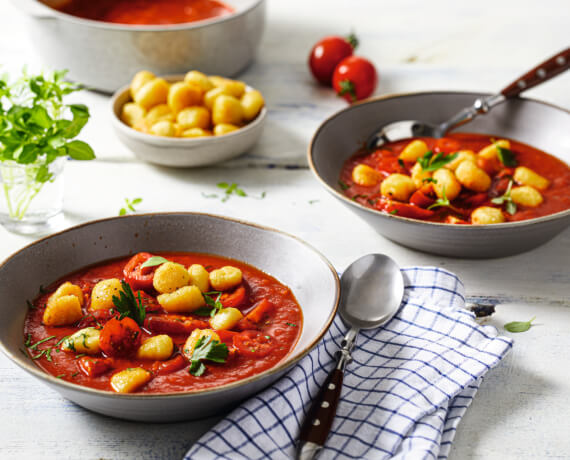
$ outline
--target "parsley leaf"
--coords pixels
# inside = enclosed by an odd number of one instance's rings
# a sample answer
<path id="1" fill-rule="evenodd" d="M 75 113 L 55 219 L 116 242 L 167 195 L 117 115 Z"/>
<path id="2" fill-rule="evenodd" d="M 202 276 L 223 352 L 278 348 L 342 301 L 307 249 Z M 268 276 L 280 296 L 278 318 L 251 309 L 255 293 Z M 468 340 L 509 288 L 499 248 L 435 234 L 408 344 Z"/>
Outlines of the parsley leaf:
<path id="1" fill-rule="evenodd" d="M 141 198 L 136 198 L 132 199 L 124 198 L 125 203 L 124 207 L 120 209 L 119 213 L 119 217 L 127 214 L 136 212 L 137 211 L 134 206 L 138 205 L 138 204 L 142 203 L 143 199 Z"/>
<path id="2" fill-rule="evenodd" d="M 440 152 L 434 156 L 434 152 L 430 150 L 416 161 L 421 165 L 423 172 L 434 171 L 444 166 L 454 160 L 458 156 L 458 152 L 453 154 L 444 156 L 444 154 Z"/>
<path id="3" fill-rule="evenodd" d="M 115 296 L 112 297 L 112 301 L 120 315 L 119 319 L 129 317 L 136 321 L 138 325 L 143 325 L 146 314 L 146 310 L 141 298 L 140 291 L 136 299 L 129 284 L 122 280 L 121 279 L 122 290 L 119 294 L 119 297 Z"/>
<path id="4" fill-rule="evenodd" d="M 496 145 L 499 160 L 503 163 L 504 166 L 511 167 L 516 167 L 518 163 L 516 159 L 515 158 L 514 154 L 510 149 Z"/>
<path id="5" fill-rule="evenodd" d="M 206 368 L 202 361 L 203 360 L 207 360 L 218 363 L 225 363 L 228 355 L 228 350 L 227 345 L 216 340 L 212 340 L 212 337 L 206 337 L 202 336 L 197 342 L 194 348 L 191 359 L 190 373 L 195 376 L 200 376 L 205 372 Z"/>
<path id="6" fill-rule="evenodd" d="M 164 263 L 169 262 L 168 260 L 160 256 L 152 256 L 142 264 L 141 264 L 140 268 L 151 267 L 160 265 Z"/>
<path id="7" fill-rule="evenodd" d="M 202 295 L 208 307 L 202 307 L 192 312 L 200 316 L 213 316 L 223 309 L 223 306 L 220 300 L 221 298 L 222 292 L 218 291 L 210 291 L 212 292 L 203 293 Z M 215 300 L 210 297 L 210 295 L 217 295 Z"/>
<path id="8" fill-rule="evenodd" d="M 516 214 L 517 208 L 516 203 L 512 200 L 511 193 L 511 189 L 513 184 L 513 180 L 511 179 L 504 194 L 500 197 L 496 197 L 490 200 L 494 204 L 500 205 L 505 204 L 505 211 L 512 215 Z"/>
<path id="9" fill-rule="evenodd" d="M 339 187 L 342 189 L 340 190 L 344 191 L 351 187 L 350 186 L 341 180 L 338 181 Z"/>
<path id="10" fill-rule="evenodd" d="M 507 331 L 514 333 L 524 332 L 530 329 L 530 328 L 532 324 L 531 324 L 536 318 L 537 317 L 533 317 L 532 319 L 526 322 L 524 322 L 516 321 L 505 324 L 504 327 Z"/>

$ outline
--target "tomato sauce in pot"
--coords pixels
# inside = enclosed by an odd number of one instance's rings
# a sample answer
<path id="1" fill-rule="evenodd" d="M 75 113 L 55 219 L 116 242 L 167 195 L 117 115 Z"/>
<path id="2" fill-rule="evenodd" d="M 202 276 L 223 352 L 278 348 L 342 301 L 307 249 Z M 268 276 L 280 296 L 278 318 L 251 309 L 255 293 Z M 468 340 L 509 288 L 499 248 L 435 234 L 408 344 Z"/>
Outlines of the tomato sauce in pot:
<path id="1" fill-rule="evenodd" d="M 247 264 L 234 260 L 212 255 L 178 252 L 154 254 L 185 267 L 200 263 L 208 272 L 227 266 L 241 270 L 242 280 L 238 285 L 222 292 L 207 292 L 213 303 L 219 298 L 225 310 L 231 306 L 239 309 L 244 319 L 226 330 L 215 330 L 228 351 L 224 362 L 201 360 L 206 369 L 200 376 L 190 373 L 191 362 L 185 349 L 189 334 L 198 329 L 213 329 L 209 322 L 211 318 L 207 313 L 173 313 L 164 310 L 157 300 L 158 294 L 153 288 L 138 292 L 134 287 L 135 297 L 141 292 L 146 311 L 145 323 L 140 326 L 141 336 L 136 339 L 140 342 L 160 334 L 170 336 L 174 345 L 172 353 L 165 359 L 140 359 L 135 356 L 109 356 L 102 351 L 86 355 L 78 351 L 63 350 L 64 339 L 88 326 L 100 331 L 102 348 L 103 334 L 106 324 L 119 318 L 117 310 L 92 310 L 94 286 L 103 280 L 125 279 L 125 269 L 131 258 L 123 258 L 86 268 L 63 278 L 46 289 L 41 288 L 41 293 L 30 305 L 23 332 L 26 352 L 42 370 L 52 375 L 72 383 L 102 390 L 112 391 L 112 376 L 127 369 L 140 368 L 148 371 L 149 381 L 134 391 L 138 393 L 164 393 L 202 390 L 234 382 L 260 373 L 275 366 L 289 354 L 297 342 L 302 330 L 303 318 L 301 309 L 290 289 L 269 275 Z M 65 281 L 80 288 L 83 293 L 82 317 L 71 324 L 57 326 L 44 324 L 46 307 L 51 296 Z M 91 367 L 98 371 L 91 375 L 86 369 Z M 142 269 L 151 273 L 156 267 Z M 134 280 L 126 278 L 130 285 Z"/>
<path id="2" fill-rule="evenodd" d="M 188 23 L 226 15 L 233 13 L 232 8 L 217 0 L 70 0 L 61 2 L 57 9 L 62 12 L 85 19 L 112 23 L 132 25 L 162 25 Z"/>

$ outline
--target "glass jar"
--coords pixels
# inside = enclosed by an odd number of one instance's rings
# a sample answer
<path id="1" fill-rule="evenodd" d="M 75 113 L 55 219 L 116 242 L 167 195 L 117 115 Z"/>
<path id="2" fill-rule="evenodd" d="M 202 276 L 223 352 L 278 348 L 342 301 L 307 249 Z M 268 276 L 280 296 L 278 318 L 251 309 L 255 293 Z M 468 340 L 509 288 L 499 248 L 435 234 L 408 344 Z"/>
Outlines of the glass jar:
<path id="1" fill-rule="evenodd" d="M 45 156 L 39 158 L 36 162 L 29 164 L 22 164 L 12 161 L 0 162 L 0 184 L 2 188 L 0 199 L 0 224 L 12 232 L 27 234 L 40 233 L 47 231 L 62 217 L 64 186 L 63 173 L 66 157 L 58 157 L 52 162 L 46 165 Z"/>

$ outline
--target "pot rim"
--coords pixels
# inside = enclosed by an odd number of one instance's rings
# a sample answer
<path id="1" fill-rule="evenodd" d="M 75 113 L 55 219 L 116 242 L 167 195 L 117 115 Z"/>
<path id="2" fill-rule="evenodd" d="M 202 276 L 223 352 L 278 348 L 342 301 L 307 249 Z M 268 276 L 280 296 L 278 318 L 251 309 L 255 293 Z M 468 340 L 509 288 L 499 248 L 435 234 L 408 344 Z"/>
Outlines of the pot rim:
<path id="1" fill-rule="evenodd" d="M 202 20 L 177 24 L 163 25 L 135 25 L 119 24 L 82 18 L 65 13 L 49 6 L 39 0 L 29 0 L 42 8 L 43 14 L 34 14 L 26 11 L 27 14 L 38 19 L 60 19 L 64 21 L 101 29 L 106 29 L 115 31 L 134 32 L 164 32 L 183 31 L 208 27 L 238 19 L 254 10 L 265 2 L 265 0 L 252 0 L 252 4 L 241 10 L 237 10 L 230 14 Z M 232 4 L 227 6 L 235 8 Z"/>

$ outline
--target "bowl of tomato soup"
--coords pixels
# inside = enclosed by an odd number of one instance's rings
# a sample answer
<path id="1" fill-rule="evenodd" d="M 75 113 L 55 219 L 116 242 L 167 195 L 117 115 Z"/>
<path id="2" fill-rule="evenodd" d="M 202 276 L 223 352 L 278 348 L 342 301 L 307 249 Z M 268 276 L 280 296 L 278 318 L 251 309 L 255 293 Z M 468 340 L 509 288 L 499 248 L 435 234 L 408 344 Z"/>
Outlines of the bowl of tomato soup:
<path id="1" fill-rule="evenodd" d="M 446 119 L 482 95 L 477 93 L 431 92 L 383 97 L 357 104 L 335 114 L 319 127 L 309 147 L 309 160 L 313 173 L 332 194 L 386 237 L 405 246 L 428 252 L 451 256 L 479 258 L 502 257 L 529 250 L 548 241 L 570 225 L 570 133 L 566 128 L 570 123 L 570 113 L 563 109 L 534 100 L 522 98 L 507 101 L 486 115 L 480 117 L 440 139 L 413 138 L 387 144 L 372 152 L 363 148 L 369 135 L 385 124 L 398 120 L 417 119 L 436 124 Z"/>
<path id="2" fill-rule="evenodd" d="M 14 3 L 28 14 L 30 35 L 39 52 L 52 67 L 69 69 L 68 77 L 91 88 L 111 93 L 125 84 L 138 70 L 147 69 L 157 74 L 176 74 L 193 67 L 207 73 L 228 76 L 236 75 L 250 63 L 254 57 L 262 34 L 265 17 L 265 0 L 122 0 L 23 0 Z"/>
<path id="3" fill-rule="evenodd" d="M 75 403 L 102 414 L 131 420 L 160 422 L 201 418 L 224 411 L 275 381 L 311 350 L 324 335 L 336 313 L 340 292 L 338 276 L 332 266 L 316 251 L 295 237 L 251 224 L 205 214 L 177 213 L 128 216 L 91 222 L 39 240 L 8 258 L 1 266 L 0 307 L 4 320 L 0 326 L 0 348 L 19 366 Z"/>

